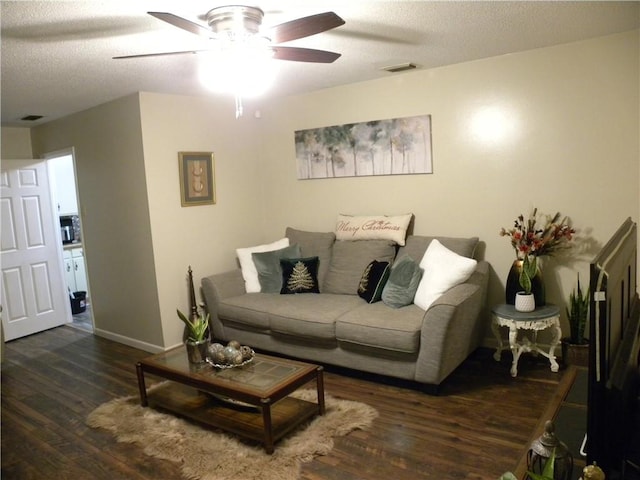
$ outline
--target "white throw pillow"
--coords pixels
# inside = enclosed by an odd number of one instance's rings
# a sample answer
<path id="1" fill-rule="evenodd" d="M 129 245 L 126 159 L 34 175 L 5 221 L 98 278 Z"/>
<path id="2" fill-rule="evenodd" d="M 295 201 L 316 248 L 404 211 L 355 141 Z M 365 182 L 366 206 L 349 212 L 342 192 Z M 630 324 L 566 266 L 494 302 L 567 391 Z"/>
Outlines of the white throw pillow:
<path id="1" fill-rule="evenodd" d="M 289 246 L 289 240 L 287 237 L 272 243 L 253 247 L 239 248 L 235 250 L 239 261 L 245 283 L 245 288 L 247 293 L 256 293 L 261 291 L 261 287 L 259 281 L 258 273 L 252 257 L 252 253 L 264 252 L 277 250 Z"/>
<path id="2" fill-rule="evenodd" d="M 409 214 L 394 216 L 386 216 L 382 215 L 374 216 L 355 216 L 339 214 L 336 224 L 335 230 L 336 240 L 370 240 L 374 239 L 391 240 L 401 246 L 405 245 L 406 233 L 413 214 Z"/>
<path id="3" fill-rule="evenodd" d="M 478 261 L 457 254 L 443 246 L 437 239 L 433 239 L 429 245 L 419 265 L 424 272 L 415 295 L 414 304 L 426 311 L 434 301 L 451 288 L 467 280 L 475 270 Z"/>

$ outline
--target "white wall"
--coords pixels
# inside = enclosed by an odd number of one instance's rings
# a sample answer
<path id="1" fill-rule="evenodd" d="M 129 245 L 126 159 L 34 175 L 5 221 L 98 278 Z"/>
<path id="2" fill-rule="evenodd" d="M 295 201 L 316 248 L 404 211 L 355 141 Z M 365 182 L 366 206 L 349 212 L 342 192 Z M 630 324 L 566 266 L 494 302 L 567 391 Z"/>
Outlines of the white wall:
<path id="1" fill-rule="evenodd" d="M 368 214 L 415 213 L 415 234 L 478 236 L 485 245 L 484 257 L 493 267 L 488 304 L 502 303 L 504 279 L 515 256 L 507 239 L 498 236 L 501 227 L 509 227 L 519 213 L 528 214 L 533 205 L 550 215 L 558 211 L 570 217 L 582 236 L 595 241 L 584 255 L 574 252 L 570 260 L 545 259 L 545 278 L 550 302 L 562 304 L 575 282 L 575 272 L 580 270 L 582 279 L 588 278 L 587 265 L 599 243 L 606 241 L 627 216 L 639 221 L 639 158 L 638 31 L 603 38 L 422 71 L 276 100 L 263 108 L 262 129 L 264 145 L 261 150 L 269 204 L 265 229 L 275 239 L 286 225 L 315 230 L 332 230 L 337 213 Z M 297 180 L 293 135 L 295 130 L 332 125 L 431 113 L 434 175 L 390 176 L 330 179 Z M 483 135 L 474 130 L 474 121 L 487 111 L 497 113 L 500 122 Z"/>

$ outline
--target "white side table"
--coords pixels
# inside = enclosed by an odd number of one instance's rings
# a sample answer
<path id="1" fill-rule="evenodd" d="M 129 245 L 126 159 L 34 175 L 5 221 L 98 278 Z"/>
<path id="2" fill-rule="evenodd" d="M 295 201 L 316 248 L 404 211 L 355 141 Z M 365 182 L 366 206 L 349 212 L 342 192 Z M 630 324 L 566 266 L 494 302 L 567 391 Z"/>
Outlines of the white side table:
<path id="1" fill-rule="evenodd" d="M 510 372 L 512 377 L 517 377 L 517 366 L 520 356 L 524 352 L 532 352 L 539 353 L 549 359 L 551 372 L 557 372 L 559 368 L 554 352 L 560 341 L 562 334 L 560 326 L 560 316 L 558 307 L 550 304 L 537 308 L 531 312 L 518 312 L 513 305 L 501 304 L 492 309 L 493 316 L 492 327 L 493 332 L 498 342 L 498 347 L 494 355 L 495 361 L 500 361 L 502 350 L 505 350 L 500 333 L 500 327 L 509 327 L 509 347 L 513 355 L 513 362 Z M 537 332 L 551 327 L 553 335 L 549 351 L 544 351 L 537 346 Z M 532 330 L 532 341 L 526 336 L 518 343 L 518 330 Z"/>

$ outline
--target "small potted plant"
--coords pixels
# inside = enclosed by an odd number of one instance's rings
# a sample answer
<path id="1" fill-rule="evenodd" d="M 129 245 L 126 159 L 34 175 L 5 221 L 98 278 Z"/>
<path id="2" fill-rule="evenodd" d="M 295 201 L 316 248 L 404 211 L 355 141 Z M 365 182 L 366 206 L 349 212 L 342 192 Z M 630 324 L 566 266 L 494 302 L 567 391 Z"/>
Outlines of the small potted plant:
<path id="1" fill-rule="evenodd" d="M 186 338 L 185 343 L 187 350 L 189 360 L 191 363 L 198 364 L 206 362 L 207 355 L 210 342 L 209 331 L 209 314 L 202 313 L 189 320 L 178 308 L 177 312 L 178 316 L 186 326 Z"/>
<path id="2" fill-rule="evenodd" d="M 568 305 L 566 307 L 566 312 L 570 328 L 570 337 L 562 339 L 563 360 L 565 364 L 571 364 L 584 367 L 588 366 L 588 355 L 589 343 L 585 336 L 586 325 L 588 320 L 589 302 L 589 293 L 588 289 L 583 292 L 581 288 L 579 273 L 577 274 L 577 287 L 570 293 Z"/>
<path id="3" fill-rule="evenodd" d="M 525 255 L 519 277 L 519 282 L 524 291 L 516 292 L 515 307 L 518 311 L 526 312 L 535 310 L 535 298 L 532 292 L 532 279 L 537 273 L 537 258 L 534 256 Z"/>

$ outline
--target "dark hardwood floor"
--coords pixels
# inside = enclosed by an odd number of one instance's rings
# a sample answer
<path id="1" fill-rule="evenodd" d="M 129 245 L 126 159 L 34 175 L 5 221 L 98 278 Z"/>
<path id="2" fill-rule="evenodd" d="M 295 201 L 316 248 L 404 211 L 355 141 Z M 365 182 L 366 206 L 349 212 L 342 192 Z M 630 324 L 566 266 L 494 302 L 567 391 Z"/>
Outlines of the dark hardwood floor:
<path id="1" fill-rule="evenodd" d="M 497 479 L 504 471 L 516 469 L 532 437 L 553 409 L 566 372 L 552 373 L 542 357 L 522 356 L 517 379 L 509 376 L 509 354 L 503 355 L 503 362 L 494 362 L 489 350 L 478 350 L 444 383 L 438 396 L 429 395 L 396 382 L 350 375 L 329 368 L 325 375 L 326 392 L 336 397 L 365 402 L 377 408 L 380 415 L 368 431 L 357 431 L 337 440 L 331 454 L 314 460 L 303 467 L 303 480 L 432 479 Z M 169 462 L 146 456 L 140 447 L 119 443 L 107 432 L 85 426 L 85 417 L 101 403 L 120 396 L 138 394 L 134 364 L 148 353 L 101 338 L 75 328 L 64 326 L 7 343 L 5 360 L 2 365 L 1 403 L 1 475 L 3 480 L 16 479 L 141 479 L 181 479 L 179 467 Z"/>

